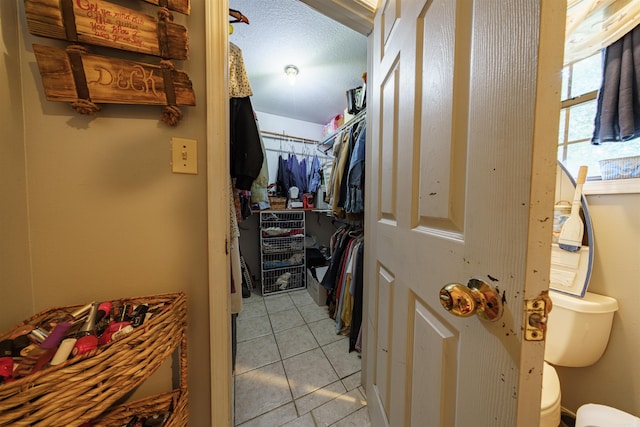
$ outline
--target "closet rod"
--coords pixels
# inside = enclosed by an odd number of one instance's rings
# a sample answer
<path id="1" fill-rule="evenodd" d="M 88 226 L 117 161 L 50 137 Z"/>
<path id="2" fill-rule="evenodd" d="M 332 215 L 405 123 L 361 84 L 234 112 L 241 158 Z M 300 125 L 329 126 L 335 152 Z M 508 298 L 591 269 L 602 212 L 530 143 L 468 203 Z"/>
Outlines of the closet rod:
<path id="1" fill-rule="evenodd" d="M 289 153 L 289 151 L 285 150 L 275 149 L 269 148 L 265 148 L 265 151 L 273 152 L 283 154 Z M 327 155 L 317 155 L 318 159 L 333 160 L 333 157 L 331 157 Z"/>
<path id="2" fill-rule="evenodd" d="M 330 141 L 334 139 L 336 135 L 338 135 L 341 131 L 350 127 L 366 118 L 366 109 L 360 112 L 346 123 L 341 126 L 330 136 L 326 138 L 320 142 L 319 146 L 324 146 Z"/>
<path id="3" fill-rule="evenodd" d="M 319 142 L 320 141 L 305 138 L 288 135 L 282 133 L 278 133 L 267 131 L 261 131 L 262 134 L 267 137 L 274 139 L 281 138 L 285 138 L 289 140 L 293 139 L 299 142 L 310 144 L 318 144 Z"/>

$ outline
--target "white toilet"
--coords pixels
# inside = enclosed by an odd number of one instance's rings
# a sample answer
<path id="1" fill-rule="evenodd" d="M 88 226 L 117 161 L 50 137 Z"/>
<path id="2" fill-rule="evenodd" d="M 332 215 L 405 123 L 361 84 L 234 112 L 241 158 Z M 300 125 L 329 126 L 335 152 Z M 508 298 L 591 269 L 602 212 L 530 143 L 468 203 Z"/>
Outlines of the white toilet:
<path id="1" fill-rule="evenodd" d="M 576 416 L 576 427 L 640 427 L 640 418 L 614 408 L 597 404 L 585 404 L 578 409 Z"/>
<path id="2" fill-rule="evenodd" d="M 587 292 L 583 299 L 550 290 L 550 295 L 553 305 L 547 324 L 548 326 L 546 339 L 541 408 L 540 427 L 558 427 L 560 423 L 561 409 L 561 395 L 560 384 L 556 371 L 552 365 L 568 367 L 585 367 L 593 364 L 599 360 L 605 351 L 609 339 L 614 313 L 618 308 L 617 300 L 609 297 Z"/>

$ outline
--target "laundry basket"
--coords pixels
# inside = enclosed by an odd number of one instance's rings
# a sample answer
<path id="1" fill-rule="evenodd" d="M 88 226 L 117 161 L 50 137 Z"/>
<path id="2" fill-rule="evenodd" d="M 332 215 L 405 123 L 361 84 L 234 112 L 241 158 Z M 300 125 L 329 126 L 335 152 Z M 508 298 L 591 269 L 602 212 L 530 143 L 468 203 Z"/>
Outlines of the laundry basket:
<path id="1" fill-rule="evenodd" d="M 151 318 L 122 338 L 90 352 L 74 357 L 62 363 L 0 386 L 0 426 L 55 426 L 76 427 L 97 418 L 156 371 L 183 341 L 186 331 L 186 297 L 184 293 L 168 294 L 130 298 L 112 301 L 113 306 L 146 304 L 157 309 Z M 41 324 L 81 306 L 68 306 L 47 310 L 36 315 L 16 326 Z M 0 334 L 0 340 L 6 339 L 11 331 Z"/>

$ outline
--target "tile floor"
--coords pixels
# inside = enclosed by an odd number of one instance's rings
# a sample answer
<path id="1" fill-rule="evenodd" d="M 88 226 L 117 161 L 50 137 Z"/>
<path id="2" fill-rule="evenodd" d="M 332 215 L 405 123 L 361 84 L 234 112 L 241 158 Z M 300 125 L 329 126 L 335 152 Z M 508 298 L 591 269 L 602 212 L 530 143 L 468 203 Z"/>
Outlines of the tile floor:
<path id="1" fill-rule="evenodd" d="M 319 307 L 305 289 L 265 297 L 255 294 L 243 300 L 244 307 L 237 319 L 237 353 L 234 377 L 235 383 L 235 426 L 250 427 L 260 426 L 269 427 L 283 426 L 292 427 L 347 426 L 360 427 L 371 426 L 363 388 L 360 384 L 361 360 L 357 352 L 348 353 L 348 337 L 335 334 L 335 322 L 329 318 L 327 307 Z"/>

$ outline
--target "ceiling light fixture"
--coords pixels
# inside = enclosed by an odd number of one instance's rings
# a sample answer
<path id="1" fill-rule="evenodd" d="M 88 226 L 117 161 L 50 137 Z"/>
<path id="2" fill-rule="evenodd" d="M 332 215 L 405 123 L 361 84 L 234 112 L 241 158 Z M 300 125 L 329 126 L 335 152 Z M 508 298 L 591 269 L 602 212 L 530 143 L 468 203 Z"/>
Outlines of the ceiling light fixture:
<path id="1" fill-rule="evenodd" d="M 289 80 L 289 82 L 292 86 L 295 82 L 295 80 L 299 72 L 299 69 L 294 65 L 287 65 L 284 70 L 286 75 Z"/>

